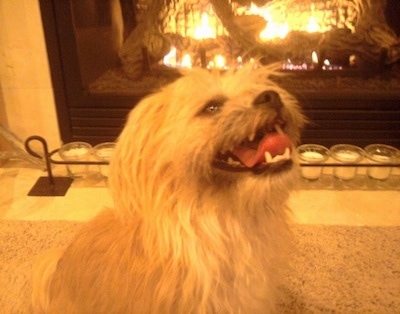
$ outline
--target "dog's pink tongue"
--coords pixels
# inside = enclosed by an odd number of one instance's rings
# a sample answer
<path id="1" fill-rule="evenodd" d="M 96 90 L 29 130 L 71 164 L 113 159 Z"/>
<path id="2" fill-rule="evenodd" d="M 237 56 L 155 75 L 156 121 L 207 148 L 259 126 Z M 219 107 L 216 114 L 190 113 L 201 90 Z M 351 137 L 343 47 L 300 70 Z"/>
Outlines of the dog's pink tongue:
<path id="1" fill-rule="evenodd" d="M 246 146 L 245 145 L 234 148 L 233 153 L 246 167 L 250 168 L 260 163 L 266 162 L 265 157 L 265 153 L 268 152 L 270 153 L 272 157 L 279 155 L 283 155 L 286 148 L 291 149 L 292 144 L 288 137 L 282 133 L 274 133 L 265 136 L 260 142 L 257 150 Z"/>

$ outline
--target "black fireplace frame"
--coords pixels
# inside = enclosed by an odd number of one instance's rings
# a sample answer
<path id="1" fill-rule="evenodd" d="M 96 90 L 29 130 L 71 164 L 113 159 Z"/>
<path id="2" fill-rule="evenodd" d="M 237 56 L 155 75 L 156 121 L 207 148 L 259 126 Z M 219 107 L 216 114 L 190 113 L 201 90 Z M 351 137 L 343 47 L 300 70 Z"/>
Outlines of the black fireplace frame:
<path id="1" fill-rule="evenodd" d="M 76 44 L 74 36 L 70 2 L 66 0 L 39 0 L 50 67 L 60 133 L 63 142 L 84 141 L 94 144 L 107 141 L 115 141 L 124 124 L 128 113 L 142 97 L 146 95 L 148 91 L 131 95 L 105 95 L 91 94 L 85 89 L 81 80 Z M 340 143 L 345 143 L 363 146 L 374 143 L 381 143 L 400 147 L 400 91 L 393 91 L 387 92 L 362 90 L 358 91 L 346 92 L 337 89 L 329 91 L 303 91 L 295 95 L 299 97 L 305 113 L 310 120 L 302 138 L 302 143 L 314 143 L 329 146 Z"/>

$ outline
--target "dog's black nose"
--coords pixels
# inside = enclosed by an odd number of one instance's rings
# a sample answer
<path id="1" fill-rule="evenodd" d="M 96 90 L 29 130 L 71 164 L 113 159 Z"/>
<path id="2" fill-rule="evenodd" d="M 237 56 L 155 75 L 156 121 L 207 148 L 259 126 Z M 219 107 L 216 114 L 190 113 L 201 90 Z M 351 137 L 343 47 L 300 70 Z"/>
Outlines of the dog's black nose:
<path id="1" fill-rule="evenodd" d="M 270 90 L 266 90 L 258 95 L 253 101 L 253 105 L 256 106 L 263 106 L 280 111 L 283 106 L 282 102 L 278 93 L 274 91 Z"/>

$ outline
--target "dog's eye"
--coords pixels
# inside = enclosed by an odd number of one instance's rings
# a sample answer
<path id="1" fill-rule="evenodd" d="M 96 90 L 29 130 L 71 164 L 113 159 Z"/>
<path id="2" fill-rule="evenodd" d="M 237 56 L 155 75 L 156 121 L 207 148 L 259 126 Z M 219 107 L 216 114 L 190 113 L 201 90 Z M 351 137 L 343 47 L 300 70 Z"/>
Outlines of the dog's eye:
<path id="1" fill-rule="evenodd" d="M 207 114 L 212 115 L 216 114 L 220 111 L 226 100 L 225 96 L 221 98 L 211 100 L 206 103 L 202 111 L 200 112 L 203 114 Z"/>
<path id="2" fill-rule="evenodd" d="M 204 111 L 207 113 L 213 114 L 217 113 L 220 109 L 221 104 L 217 103 L 210 103 L 209 105 L 208 103 Z"/>

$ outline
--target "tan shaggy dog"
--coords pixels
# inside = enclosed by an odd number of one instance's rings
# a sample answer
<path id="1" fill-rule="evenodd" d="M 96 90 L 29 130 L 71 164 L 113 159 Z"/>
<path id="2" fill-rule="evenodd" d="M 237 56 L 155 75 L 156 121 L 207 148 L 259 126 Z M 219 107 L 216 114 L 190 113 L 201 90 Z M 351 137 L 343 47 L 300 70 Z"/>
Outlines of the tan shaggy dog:
<path id="1" fill-rule="evenodd" d="M 269 79 L 270 71 L 267 67 L 249 67 L 225 73 L 212 73 L 206 70 L 194 70 L 160 91 L 146 98 L 131 112 L 126 125 L 119 138 L 110 171 L 110 187 L 116 207 L 106 211 L 84 226 L 67 248 L 41 258 L 34 275 L 33 305 L 36 312 L 55 313 L 266 313 L 273 312 L 277 269 L 282 251 L 289 245 L 286 200 L 298 177 L 298 167 L 294 154 L 304 120 L 295 99 Z"/>

